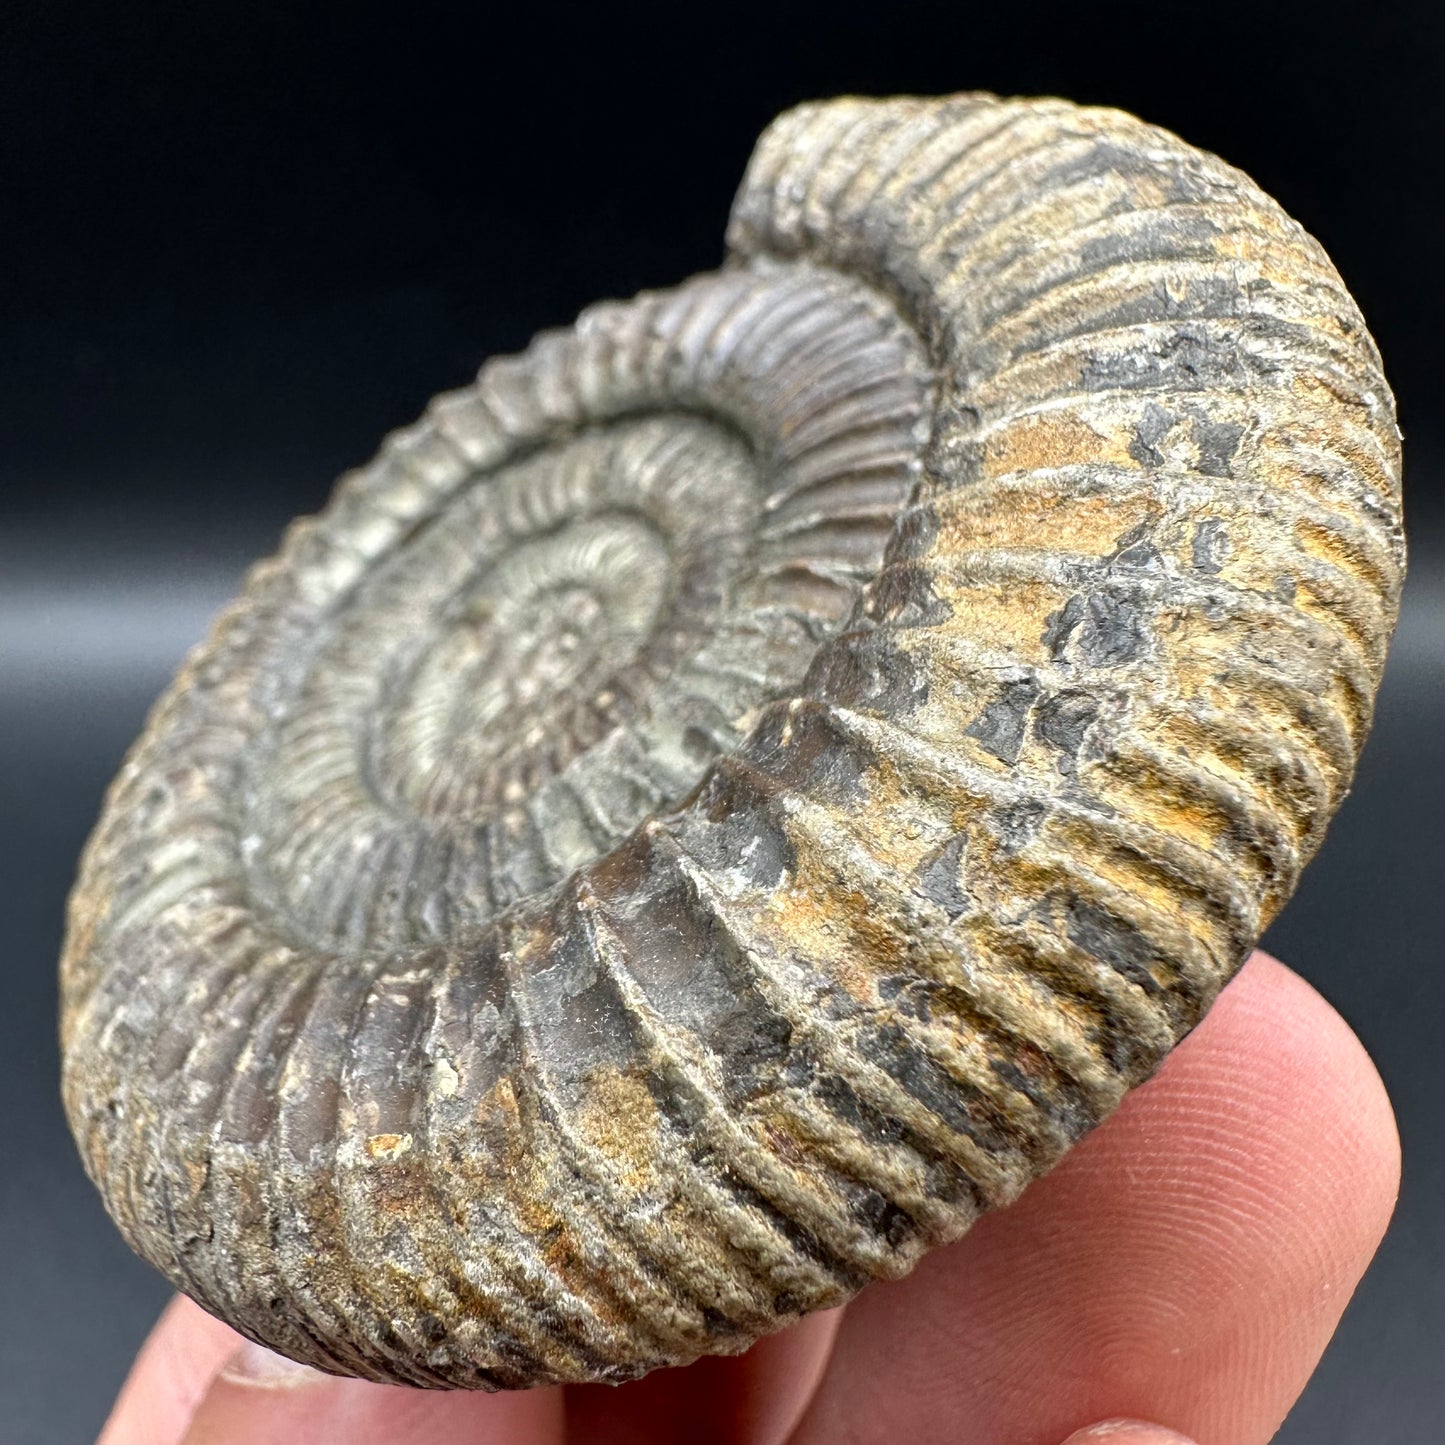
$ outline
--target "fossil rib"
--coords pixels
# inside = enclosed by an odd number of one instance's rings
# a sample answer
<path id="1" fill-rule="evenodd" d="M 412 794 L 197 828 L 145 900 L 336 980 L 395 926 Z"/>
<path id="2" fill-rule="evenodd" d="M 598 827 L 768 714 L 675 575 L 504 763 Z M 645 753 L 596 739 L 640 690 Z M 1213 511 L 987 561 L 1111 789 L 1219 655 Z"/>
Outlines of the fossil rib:
<path id="1" fill-rule="evenodd" d="M 72 899 L 63 969 L 65 1103 L 89 1171 L 129 1242 L 185 1292 L 253 1338 L 324 1369 L 422 1385 L 491 1388 L 630 1376 L 752 1339 L 909 1266 L 1045 1170 L 1193 1027 L 1289 893 L 1347 785 L 1370 718 L 1403 571 L 1393 402 L 1360 315 L 1319 246 L 1240 173 L 1121 113 L 971 95 L 942 100 L 839 101 L 787 113 L 762 138 L 734 206 L 724 270 L 585 315 L 435 403 L 257 569 L 157 707 L 109 795 Z"/>

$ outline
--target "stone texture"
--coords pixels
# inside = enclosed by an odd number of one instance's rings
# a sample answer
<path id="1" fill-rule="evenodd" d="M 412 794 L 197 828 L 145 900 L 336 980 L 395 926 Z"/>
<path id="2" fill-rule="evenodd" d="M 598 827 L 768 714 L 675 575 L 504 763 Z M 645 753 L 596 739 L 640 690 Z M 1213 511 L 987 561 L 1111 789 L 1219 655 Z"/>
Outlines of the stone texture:
<path id="1" fill-rule="evenodd" d="M 1403 563 L 1393 402 L 1360 315 L 1319 246 L 1237 170 L 1119 112 L 970 95 L 941 100 L 839 101 L 789 112 L 762 137 L 732 211 L 727 267 L 672 290 L 599 307 L 437 402 L 260 564 L 161 702 L 112 787 L 72 898 L 63 967 L 64 1100 L 87 1167 L 128 1241 L 180 1288 L 254 1339 L 326 1370 L 428 1386 L 500 1388 L 631 1376 L 750 1341 L 908 1267 L 1046 1170 L 1192 1029 L 1291 890 L 1351 779 L 1395 617 Z"/>

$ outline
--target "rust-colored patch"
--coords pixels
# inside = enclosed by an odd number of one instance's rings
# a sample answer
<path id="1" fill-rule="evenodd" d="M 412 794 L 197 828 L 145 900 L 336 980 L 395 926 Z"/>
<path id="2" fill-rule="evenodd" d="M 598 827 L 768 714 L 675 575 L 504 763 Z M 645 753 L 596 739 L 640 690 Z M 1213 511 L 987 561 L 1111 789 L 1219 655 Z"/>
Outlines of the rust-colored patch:
<path id="1" fill-rule="evenodd" d="M 1067 409 L 1057 409 L 1023 415 L 990 435 L 985 446 L 983 474 L 990 479 L 1013 473 L 1102 464 L 1132 466 L 1127 435 L 1101 432 Z M 1086 498 L 1081 505 L 1056 497 L 1016 497 L 996 492 L 990 494 L 994 515 L 989 520 L 1003 535 L 998 545 L 1013 545 L 1009 539 L 1021 533 L 1036 546 L 1040 538 L 1037 529 L 1055 515 L 1062 516 L 1078 508 L 1083 514 L 1105 512 L 1104 523 L 1121 519 L 1117 502 Z M 1129 525 L 1115 525 L 1114 536 Z"/>
<path id="2" fill-rule="evenodd" d="M 644 1077 L 637 1073 L 609 1065 L 592 1070 L 584 1081 L 577 1118 L 579 1131 L 585 1139 L 618 1167 L 622 1184 L 639 1194 L 653 1185 L 658 1159 L 661 1120 L 657 1105 Z"/>
<path id="3" fill-rule="evenodd" d="M 365 1151 L 370 1158 L 379 1162 L 392 1162 L 409 1152 L 414 1144 L 411 1133 L 379 1133 L 367 1137 L 364 1144 Z"/>
<path id="4" fill-rule="evenodd" d="M 1069 587 L 1030 579 L 975 579 L 972 585 L 942 577 L 934 588 L 953 610 L 949 631 L 980 643 L 997 652 L 1010 654 L 1020 664 L 1042 664 L 1049 660 L 1049 648 L 1044 639 L 1050 616 L 1062 607 L 1070 594 Z M 948 646 L 945 638 L 940 647 Z"/>

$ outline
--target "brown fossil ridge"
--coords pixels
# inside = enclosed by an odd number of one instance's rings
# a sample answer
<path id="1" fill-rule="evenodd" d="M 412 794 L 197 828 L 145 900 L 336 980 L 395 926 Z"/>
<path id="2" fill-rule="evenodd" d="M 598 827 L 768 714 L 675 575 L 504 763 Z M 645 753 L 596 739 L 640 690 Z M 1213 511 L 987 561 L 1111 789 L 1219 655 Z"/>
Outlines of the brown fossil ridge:
<path id="1" fill-rule="evenodd" d="M 489 1388 L 628 1377 L 750 1341 L 909 1266 L 1050 1167 L 1195 1025 L 1289 893 L 1343 794 L 1369 724 L 1404 569 L 1393 401 L 1361 316 L 1320 247 L 1239 172 L 1128 115 L 1063 103 L 969 96 L 812 104 L 783 115 L 761 139 L 732 210 L 726 266 L 669 290 L 597 307 L 435 403 L 260 564 L 157 706 L 109 794 L 71 901 L 63 968 L 64 1101 L 87 1167 L 129 1243 L 181 1289 L 252 1338 L 327 1370 L 416 1385 Z"/>

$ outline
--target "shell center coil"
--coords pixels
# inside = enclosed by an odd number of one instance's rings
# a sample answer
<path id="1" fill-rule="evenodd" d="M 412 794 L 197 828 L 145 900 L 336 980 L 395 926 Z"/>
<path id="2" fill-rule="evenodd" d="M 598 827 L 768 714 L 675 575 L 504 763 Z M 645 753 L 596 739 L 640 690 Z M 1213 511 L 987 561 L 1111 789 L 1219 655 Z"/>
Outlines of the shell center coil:
<path id="1" fill-rule="evenodd" d="M 800 682 L 817 641 L 805 613 L 750 594 L 763 509 L 758 464 L 749 443 L 725 423 L 677 412 L 599 424 L 476 478 L 399 543 L 317 627 L 308 656 L 288 658 L 289 687 L 273 705 L 282 722 L 249 771 L 247 851 L 255 881 L 290 931 L 313 941 L 358 948 L 448 937 L 551 885 L 613 846 L 650 813 L 685 797 L 758 706 Z"/>

